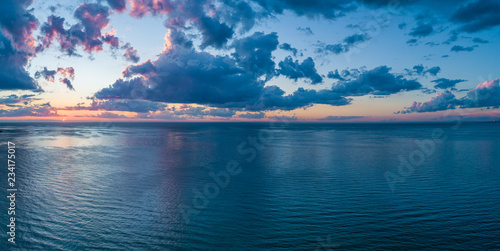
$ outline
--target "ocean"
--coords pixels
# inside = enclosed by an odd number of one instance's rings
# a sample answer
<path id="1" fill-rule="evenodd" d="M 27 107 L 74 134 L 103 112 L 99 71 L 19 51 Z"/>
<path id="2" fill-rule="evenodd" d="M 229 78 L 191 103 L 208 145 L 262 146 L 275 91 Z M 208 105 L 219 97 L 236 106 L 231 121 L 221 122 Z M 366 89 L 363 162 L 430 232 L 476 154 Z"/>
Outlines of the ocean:
<path id="1" fill-rule="evenodd" d="M 242 250 L 500 250 L 500 123 L 391 123 L 367 124 L 285 123 L 145 123 L 139 122 L 67 123 L 13 123 L 1 122 L 0 131 L 0 194 L 1 250 L 12 250 Z M 14 240 L 12 234 L 10 210 L 15 212 Z M 14 169 L 9 170 L 8 155 L 15 155 Z M 10 172 L 15 173 L 15 183 L 8 179 Z M 9 209 L 13 196 L 16 209 Z"/>

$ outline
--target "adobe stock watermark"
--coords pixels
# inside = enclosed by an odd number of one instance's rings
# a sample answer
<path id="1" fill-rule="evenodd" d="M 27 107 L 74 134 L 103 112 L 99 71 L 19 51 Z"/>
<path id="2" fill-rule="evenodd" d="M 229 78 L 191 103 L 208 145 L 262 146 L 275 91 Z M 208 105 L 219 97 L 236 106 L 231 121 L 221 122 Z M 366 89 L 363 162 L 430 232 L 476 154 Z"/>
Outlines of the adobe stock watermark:
<path id="1" fill-rule="evenodd" d="M 333 242 L 332 240 L 332 236 L 330 235 L 329 235 L 324 239 L 323 239 L 320 237 L 319 237 L 315 240 L 318 242 L 318 246 L 313 250 L 315 251 L 329 251 L 334 250 L 340 247 L 340 245 Z"/>
<path id="2" fill-rule="evenodd" d="M 265 128 L 259 129 L 257 135 L 249 137 L 237 146 L 237 150 L 240 155 L 244 157 L 245 163 L 241 163 L 235 160 L 231 160 L 227 162 L 223 170 L 217 172 L 211 171 L 208 174 L 213 182 L 207 182 L 203 187 L 199 188 L 197 187 L 193 188 L 194 197 L 189 205 L 183 204 L 185 203 L 179 205 L 179 209 L 186 224 L 190 224 L 192 221 L 192 217 L 200 214 L 203 209 L 207 208 L 210 204 L 211 200 L 215 199 L 220 193 L 222 189 L 228 188 L 232 178 L 238 175 L 242 172 L 244 167 L 243 164 L 247 165 L 254 161 L 259 152 L 263 151 L 270 140 L 274 139 L 273 132 L 277 129 L 286 127 L 290 122 L 286 120 L 279 120 L 280 125 L 276 125 L 277 120 L 270 122 L 270 127 L 266 129 Z"/>
<path id="3" fill-rule="evenodd" d="M 9 206 L 7 211 L 8 219 L 9 224 L 7 226 L 8 230 L 7 235 L 8 241 L 13 244 L 16 244 L 16 195 L 17 191 L 16 180 L 16 171 L 15 173 L 16 165 L 16 144 L 9 141 L 7 145 L 8 149 L 7 150 L 7 171 L 8 169 L 7 178 L 8 185 L 7 189 L 7 196 L 8 206 Z"/>

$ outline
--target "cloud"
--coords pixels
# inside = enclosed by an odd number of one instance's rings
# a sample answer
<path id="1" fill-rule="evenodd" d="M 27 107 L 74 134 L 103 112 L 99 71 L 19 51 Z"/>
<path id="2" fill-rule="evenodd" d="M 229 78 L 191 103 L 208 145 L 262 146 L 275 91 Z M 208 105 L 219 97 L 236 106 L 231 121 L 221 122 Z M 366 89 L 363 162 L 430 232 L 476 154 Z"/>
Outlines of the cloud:
<path id="1" fill-rule="evenodd" d="M 411 39 L 406 42 L 408 44 L 415 44 L 419 41 L 416 39 Z"/>
<path id="2" fill-rule="evenodd" d="M 404 91 L 408 91 L 420 89 L 423 86 L 415 80 L 410 80 L 406 79 L 401 75 L 397 75 L 390 73 L 391 68 L 386 66 L 381 66 L 371 70 L 362 72 L 360 75 L 353 79 L 340 81 L 332 87 L 332 90 L 337 93 L 348 96 L 360 96 L 369 94 L 378 95 L 388 95 Z"/>
<path id="3" fill-rule="evenodd" d="M 271 120 L 288 121 L 294 121 L 298 120 L 298 117 L 296 116 L 290 116 L 282 115 L 280 116 L 268 116 L 267 118 L 271 119 Z"/>
<path id="4" fill-rule="evenodd" d="M 113 119 L 121 119 L 128 118 L 127 116 L 114 113 L 108 112 L 104 112 L 97 115 L 89 116 L 92 117 L 100 118 Z"/>
<path id="5" fill-rule="evenodd" d="M 154 102 L 143 100 L 126 100 L 115 99 L 111 100 L 93 100 L 90 106 L 83 106 L 79 104 L 78 106 L 68 107 L 64 108 L 64 110 L 79 110 L 102 111 L 123 111 L 130 112 L 145 113 L 153 111 L 161 111 L 166 109 L 168 105 L 158 102 Z"/>
<path id="6" fill-rule="evenodd" d="M 258 101 L 252 104 L 247 104 L 244 108 L 250 111 L 273 110 L 293 110 L 302 107 L 308 107 L 314 104 L 325 104 L 335 106 L 342 106 L 350 104 L 352 100 L 348 99 L 337 93 L 329 89 L 318 90 L 308 90 L 303 88 L 299 88 L 291 94 L 285 96 L 285 92 L 277 86 L 269 86 L 265 87 L 262 95 Z"/>
<path id="7" fill-rule="evenodd" d="M 500 93 L 499 78 L 490 81 L 486 81 L 477 85 L 474 89 L 470 90 L 465 97 L 461 99 L 461 107 L 470 108 L 481 107 L 500 106 Z"/>
<path id="8" fill-rule="evenodd" d="M 81 46 L 85 52 L 97 52 L 103 50 L 103 44 L 109 44 L 113 50 L 119 48 L 120 41 L 113 30 L 102 35 L 102 30 L 108 26 L 110 21 L 109 17 L 112 11 L 109 8 L 99 3 L 82 3 L 74 12 L 74 18 L 79 22 L 66 29 L 64 26 L 65 22 L 65 18 L 52 15 L 48 17 L 47 21 L 41 26 L 39 39 L 40 43 L 36 48 L 36 52 L 40 52 L 52 46 L 54 39 L 58 42 L 61 51 L 70 56 L 79 56 L 76 49 Z M 131 48 L 129 44 L 122 49 Z M 119 1 L 107 1 L 110 2 L 121 2 Z"/>
<path id="9" fill-rule="evenodd" d="M 429 69 L 426 70 L 425 73 L 428 73 L 433 76 L 436 76 L 440 71 L 441 70 L 440 67 L 436 66 L 434 67 L 433 67 Z"/>
<path id="10" fill-rule="evenodd" d="M 14 94 L 11 94 L 11 95 L 4 97 L 0 97 L 0 105 L 5 105 L 12 106 L 17 105 L 15 106 L 22 104 L 26 105 L 30 103 L 35 100 L 40 100 L 40 98 L 33 98 L 36 96 L 33 94 L 28 94 L 19 96 Z"/>
<path id="11" fill-rule="evenodd" d="M 409 35 L 415 37 L 420 37 L 418 38 L 425 37 L 431 35 L 434 31 L 433 27 L 431 24 L 427 23 L 419 23 L 416 27 L 415 26 L 409 34 Z"/>
<path id="12" fill-rule="evenodd" d="M 205 52 L 196 52 L 192 49 L 174 48 L 158 56 L 160 57 L 155 61 L 149 61 L 134 67 L 128 67 L 124 76 L 140 76 L 127 80 L 119 79 L 112 86 L 102 89 L 94 95 L 99 99 L 134 99 L 133 92 L 142 93 L 143 99 L 158 102 L 191 103 L 220 105 L 231 102 L 245 102 L 260 96 L 264 84 L 254 72 L 248 72 L 237 65 L 245 66 L 250 71 L 259 71 L 258 66 L 266 66 L 267 60 L 263 63 L 259 62 L 260 56 L 246 55 L 237 61 L 229 57 L 215 56 Z M 144 71 L 145 65 L 148 69 Z"/>
<path id="13" fill-rule="evenodd" d="M 57 68 L 57 70 L 48 70 L 45 66 L 42 71 L 38 71 L 34 74 L 36 79 L 42 78 L 50 82 L 55 82 L 55 78 L 56 74 L 58 74 L 63 77 L 59 78 L 59 82 L 60 82 L 67 86 L 68 89 L 74 91 L 74 88 L 72 84 L 70 79 L 74 79 L 75 75 L 75 72 L 73 67 L 61 68 Z"/>
<path id="14" fill-rule="evenodd" d="M 453 80 L 444 78 L 440 78 L 432 81 L 432 82 L 436 83 L 435 88 L 444 89 L 452 88 L 455 87 L 456 84 L 459 83 L 466 81 L 467 80 L 459 79 Z"/>
<path id="15" fill-rule="evenodd" d="M 67 78 L 60 78 L 59 81 L 67 86 L 68 89 L 73 91 L 75 90 L 72 84 L 71 85 L 71 81 Z"/>
<path id="16" fill-rule="evenodd" d="M 269 13 L 274 14 L 282 14 L 285 10 L 289 10 L 293 12 L 299 16 L 305 16 L 311 18 L 322 17 L 328 19 L 335 19 L 341 16 L 345 15 L 346 12 L 352 11 L 357 8 L 357 4 L 350 0 L 327 1 L 321 0 L 302 1 L 288 0 L 283 1 L 279 0 L 253 0 L 257 3 Z"/>
<path id="17" fill-rule="evenodd" d="M 245 112 L 247 113 L 242 113 L 238 115 L 239 118 L 254 119 L 261 119 L 266 117 L 266 114 L 263 112 Z"/>
<path id="18" fill-rule="evenodd" d="M 154 74 L 156 74 L 156 67 L 152 61 L 148 59 L 146 62 L 140 64 L 128 66 L 125 69 L 121 74 L 125 77 L 131 77 L 135 75 L 140 75 L 144 76 L 148 78 Z"/>
<path id="19" fill-rule="evenodd" d="M 290 47 L 292 46 L 288 43 L 284 43 L 280 45 L 279 48 L 283 50 L 292 52 L 293 55 L 296 56 L 298 51 L 296 48 Z"/>
<path id="20" fill-rule="evenodd" d="M 367 116 L 327 116 L 327 117 L 319 119 L 317 120 L 324 121 L 339 121 L 350 120 L 364 118 Z"/>
<path id="21" fill-rule="evenodd" d="M 467 47 L 456 45 L 452 47 L 451 50 L 452 51 L 456 52 L 467 51 L 469 52 L 474 50 L 474 49 L 479 46 L 475 45 L 470 47 Z"/>
<path id="22" fill-rule="evenodd" d="M 451 21 L 458 23 L 462 25 L 460 29 L 463 31 L 471 33 L 480 31 L 492 28 L 496 26 L 500 25 L 500 2 L 496 0 L 475 0 L 458 8 L 452 16 Z"/>
<path id="23" fill-rule="evenodd" d="M 33 35 L 33 31 L 37 29 L 38 25 L 38 21 L 34 15 L 26 9 L 32 4 L 33 0 L 3 0 L 0 4 L 0 23 L 2 30 L 2 36 L 7 36 L 11 38 L 12 46 L 17 50 L 29 52 L 34 50 L 33 46 L 35 41 Z"/>
<path id="24" fill-rule="evenodd" d="M 421 103 L 419 102 L 414 102 L 411 106 L 397 113 L 428 112 L 432 112 L 451 109 L 455 109 L 458 105 L 461 108 L 470 108 L 493 107 L 500 106 L 500 90 L 499 79 L 488 81 L 486 81 L 477 85 L 474 89 L 470 90 L 463 98 L 456 98 L 455 95 L 448 91 L 438 94 L 426 102 Z"/>
<path id="25" fill-rule="evenodd" d="M 311 36 L 309 35 L 314 35 L 314 34 L 310 27 L 298 27 L 297 30 L 302 32 L 306 35 Z"/>
<path id="26" fill-rule="evenodd" d="M 328 44 L 320 43 L 316 45 L 317 47 L 316 52 L 318 53 L 327 54 L 331 53 L 336 55 L 347 52 L 359 44 L 362 43 L 366 42 L 371 39 L 368 35 L 369 34 L 355 34 L 345 38 L 342 42 L 343 43 L 333 44 Z"/>
<path id="27" fill-rule="evenodd" d="M 209 17 L 201 17 L 199 22 L 198 27 L 203 36 L 202 42 L 200 48 L 203 49 L 209 46 L 211 46 L 217 49 L 221 49 L 233 35 L 234 31 L 230 27 L 223 23 L 220 23 L 219 21 Z"/>
<path id="28" fill-rule="evenodd" d="M 490 41 L 479 38 L 476 37 L 475 39 L 474 37 L 473 41 L 474 43 L 485 44 L 490 43 L 488 42 Z"/>
<path id="29" fill-rule="evenodd" d="M 174 108 L 157 112 L 151 112 L 141 117 L 143 118 L 158 119 L 186 119 L 190 118 L 199 119 L 210 117 L 217 118 L 229 118 L 233 117 L 236 113 L 236 111 L 226 108 L 210 108 L 197 106 L 183 105 L 177 109 Z"/>
<path id="30" fill-rule="evenodd" d="M 405 110 L 401 111 L 402 114 L 415 112 L 419 113 L 426 112 L 432 112 L 450 109 L 452 109 L 459 104 L 454 94 L 450 92 L 444 92 L 446 93 L 441 93 L 432 98 L 428 101 L 423 103 L 414 101 L 410 107 L 405 108 Z"/>
<path id="31" fill-rule="evenodd" d="M 289 56 L 278 64 L 279 66 L 278 73 L 296 81 L 300 78 L 306 78 L 311 80 L 311 84 L 315 85 L 323 81 L 322 77 L 317 73 L 313 59 L 310 56 L 301 63 L 297 60 L 295 61 Z"/>
<path id="32" fill-rule="evenodd" d="M 0 110 L 0 117 L 21 117 L 30 116 L 46 117 L 59 116 L 56 109 L 52 107 L 51 107 L 49 103 L 46 103 L 46 104 L 30 106 L 7 110 Z"/>
<path id="33" fill-rule="evenodd" d="M 238 65 L 247 71 L 259 75 L 265 74 L 269 78 L 275 75 L 275 69 L 274 71 L 275 64 L 272 58 L 272 52 L 277 49 L 278 43 L 278 35 L 274 32 L 266 35 L 266 34 L 259 32 L 255 32 L 255 33 L 247 37 L 235 40 L 232 44 L 232 47 L 236 50 L 233 55 L 236 59 Z"/>
<path id="34" fill-rule="evenodd" d="M 405 69 L 409 76 L 415 75 L 426 76 L 424 75 L 429 74 L 432 76 L 436 76 L 441 70 L 442 69 L 438 66 L 430 67 L 432 68 L 424 67 L 424 66 L 420 64 L 421 65 L 415 65 L 411 70 L 409 69 Z"/>
<path id="35" fill-rule="evenodd" d="M 10 0 L 6 0 L 0 2 L 0 90 L 41 90 L 38 85 L 29 75 L 25 68 L 30 57 L 34 56 L 34 45 L 35 40 L 32 35 L 33 31 L 38 27 L 38 20 L 26 9 L 33 1 L 22 0 L 18 1 Z"/>
<path id="36" fill-rule="evenodd" d="M 350 72 L 345 70 L 341 72 L 343 73 L 338 73 L 340 72 L 336 69 L 337 70 L 328 72 L 327 77 L 331 79 L 344 80 L 345 80 L 346 77 L 348 77 L 349 73 Z"/>
<path id="37" fill-rule="evenodd" d="M 76 9 L 74 13 L 74 17 L 79 20 L 83 26 L 85 35 L 84 42 L 84 49 L 87 51 L 97 51 L 102 50 L 102 43 L 99 39 L 101 36 L 101 30 L 106 27 L 109 23 L 109 18 L 110 12 L 108 8 L 100 4 L 92 3 L 83 3 Z"/>
<path id="38" fill-rule="evenodd" d="M 111 8 L 119 12 L 123 12 L 126 8 L 126 1 L 124 0 L 107 0 L 107 2 Z"/>

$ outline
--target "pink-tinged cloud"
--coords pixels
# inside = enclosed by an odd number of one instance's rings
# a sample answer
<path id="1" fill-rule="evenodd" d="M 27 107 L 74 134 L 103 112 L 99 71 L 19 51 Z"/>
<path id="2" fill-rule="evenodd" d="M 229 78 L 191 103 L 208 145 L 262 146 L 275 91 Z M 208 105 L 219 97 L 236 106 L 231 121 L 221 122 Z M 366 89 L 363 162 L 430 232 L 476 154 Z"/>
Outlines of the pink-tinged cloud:
<path id="1" fill-rule="evenodd" d="M 130 3 L 131 7 L 129 13 L 131 16 L 138 17 L 142 17 L 149 14 L 154 15 L 164 14 L 168 14 L 174 7 L 172 3 L 170 1 L 166 0 L 130 0 Z"/>
<path id="2" fill-rule="evenodd" d="M 69 67 L 65 68 L 57 68 L 57 73 L 61 74 L 61 75 L 66 77 L 73 78 L 75 77 L 75 72 L 73 67 Z"/>
<path id="3" fill-rule="evenodd" d="M 406 108 L 406 110 L 401 111 L 401 113 L 424 112 L 432 112 L 450 109 L 454 108 L 458 103 L 455 97 L 455 95 L 450 92 L 446 92 L 438 94 L 434 97 L 432 97 L 429 101 L 425 102 L 413 102 L 411 106 Z"/>
<path id="4" fill-rule="evenodd" d="M 30 13 L 27 9 L 33 2 L 32 0 L 21 0 L 17 1 L 9 0 L 2 0 L 5 1 L 6 6 L 2 5 L 0 23 L 4 36 L 9 37 L 16 49 L 28 52 L 34 52 L 36 41 L 32 33 L 38 28 L 38 21 L 35 16 Z"/>
<path id="5" fill-rule="evenodd" d="M 57 74 L 61 76 L 61 78 L 59 78 L 59 82 L 60 82 L 65 85 L 69 90 L 73 90 L 74 92 L 74 88 L 71 83 L 70 79 L 74 79 L 75 75 L 75 72 L 73 67 L 61 68 L 57 68 L 57 70 L 48 70 L 45 66 L 44 69 L 35 73 L 35 78 L 38 79 L 42 78 L 46 81 L 53 83 L 55 82 L 55 77 Z"/>
<path id="6" fill-rule="evenodd" d="M 50 103 L 45 103 L 47 104 L 28 106 L 14 109 L 4 110 L 0 110 L 0 117 L 27 117 L 25 116 L 34 117 L 50 117 L 59 116 L 56 109 L 50 106 Z"/>
<path id="7" fill-rule="evenodd" d="M 473 89 L 467 93 L 467 96 L 462 99 L 463 103 L 462 106 L 467 108 L 480 107 L 496 106 L 500 106 L 500 81 L 498 78 L 493 80 L 483 82 L 479 84 Z"/>
<path id="8" fill-rule="evenodd" d="M 103 35 L 102 38 L 103 42 L 108 44 L 113 48 L 118 48 L 119 46 L 119 41 L 118 37 L 114 36 L 116 35 L 116 32 L 113 30 Z"/>
<path id="9" fill-rule="evenodd" d="M 412 105 L 404 110 L 397 112 L 397 114 L 401 113 L 424 112 L 432 112 L 453 109 L 459 106 L 461 108 L 470 108 L 493 107 L 500 107 L 500 79 L 494 79 L 496 80 L 486 81 L 479 84 L 473 89 L 468 92 L 467 95 L 461 98 L 456 98 L 455 95 L 450 92 L 439 93 L 428 101 L 423 103 L 414 101 Z"/>

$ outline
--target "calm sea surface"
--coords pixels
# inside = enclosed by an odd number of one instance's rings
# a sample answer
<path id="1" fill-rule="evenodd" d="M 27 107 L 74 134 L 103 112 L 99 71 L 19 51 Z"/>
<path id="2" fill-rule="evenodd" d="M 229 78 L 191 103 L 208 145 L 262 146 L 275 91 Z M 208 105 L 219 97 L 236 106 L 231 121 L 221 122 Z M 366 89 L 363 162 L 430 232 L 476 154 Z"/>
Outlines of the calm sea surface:
<path id="1" fill-rule="evenodd" d="M 0 128 L 0 200 L 1 250 L 84 250 L 107 249 L 172 250 L 500 250 L 500 123 L 466 124 L 380 124 L 188 123 L 1 123 Z M 7 141 L 16 143 L 16 246 L 10 245 L 7 239 L 9 221 L 7 191 Z"/>

